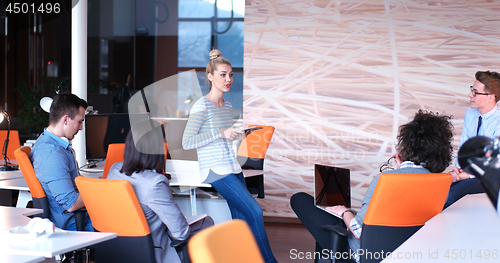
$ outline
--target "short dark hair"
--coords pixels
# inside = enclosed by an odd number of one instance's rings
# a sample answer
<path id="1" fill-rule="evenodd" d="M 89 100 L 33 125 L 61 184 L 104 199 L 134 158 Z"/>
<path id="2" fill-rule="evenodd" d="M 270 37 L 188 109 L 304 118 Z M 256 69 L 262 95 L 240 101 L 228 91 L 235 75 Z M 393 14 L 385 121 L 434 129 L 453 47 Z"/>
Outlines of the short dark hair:
<path id="1" fill-rule="evenodd" d="M 495 102 L 498 102 L 500 99 L 500 74 L 496 72 L 492 72 L 488 71 L 477 71 L 475 75 L 475 78 L 485 86 L 485 92 L 495 95 Z"/>
<path id="2" fill-rule="evenodd" d="M 55 125 L 64 115 L 68 115 L 72 120 L 79 112 L 79 108 L 82 107 L 85 109 L 87 108 L 87 102 L 74 94 L 68 93 L 64 93 L 55 96 L 51 105 L 50 110 L 49 120 L 49 124 Z"/>
<path id="3" fill-rule="evenodd" d="M 452 157 L 453 148 L 451 144 L 453 137 L 453 126 L 450 121 L 451 117 L 437 113 L 430 112 L 419 110 L 415 115 L 412 121 L 399 127 L 397 138 L 398 142 L 396 147 L 403 161 L 411 161 L 418 165 L 425 163 L 425 168 L 434 173 L 439 173 L 444 171 L 450 164 Z"/>
<path id="4" fill-rule="evenodd" d="M 154 128 L 147 132 L 139 138 L 134 140 L 133 131 L 134 127 L 130 130 L 125 140 L 124 161 L 120 172 L 130 176 L 135 172 L 141 172 L 145 170 L 156 170 L 156 173 L 165 174 L 165 154 L 164 137 L 161 125 L 155 121 L 150 120 L 151 122 L 155 122 Z"/>

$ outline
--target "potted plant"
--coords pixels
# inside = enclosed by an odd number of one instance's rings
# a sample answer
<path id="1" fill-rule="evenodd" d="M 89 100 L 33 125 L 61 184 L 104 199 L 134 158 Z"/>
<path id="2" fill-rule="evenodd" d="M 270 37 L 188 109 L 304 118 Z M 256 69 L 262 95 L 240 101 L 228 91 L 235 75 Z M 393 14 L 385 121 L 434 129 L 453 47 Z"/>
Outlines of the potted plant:
<path id="1" fill-rule="evenodd" d="M 57 82 L 52 78 L 42 76 L 41 78 L 40 85 L 36 86 L 30 86 L 27 80 L 21 80 L 14 89 L 20 96 L 19 105 L 20 103 L 20 109 L 18 112 L 18 117 L 22 123 L 20 130 L 21 133 L 27 134 L 28 139 L 36 139 L 43 130 L 48 124 L 49 114 L 41 109 L 40 103 L 40 99 L 45 96 L 53 96 L 54 90 L 57 86 Z M 69 83 L 69 77 L 63 77 L 60 82 L 65 81 L 63 82 Z"/>

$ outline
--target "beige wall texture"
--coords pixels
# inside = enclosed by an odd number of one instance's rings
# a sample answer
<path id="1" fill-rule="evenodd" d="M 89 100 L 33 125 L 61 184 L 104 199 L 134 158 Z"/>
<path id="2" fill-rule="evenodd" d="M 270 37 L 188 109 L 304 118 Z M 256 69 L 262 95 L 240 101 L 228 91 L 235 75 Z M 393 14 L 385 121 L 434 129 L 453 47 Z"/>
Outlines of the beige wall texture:
<path id="1" fill-rule="evenodd" d="M 492 0 L 387 1 L 293 0 L 247 0 L 245 13 L 244 88 L 244 125 L 256 124 L 271 125 L 276 128 L 265 162 L 265 169 L 273 171 L 265 176 L 266 199 L 259 200 L 267 216 L 295 217 L 289 205 L 290 196 L 297 191 L 312 193 L 313 167 L 315 163 L 351 168 L 352 201 L 354 207 L 359 207 L 367 187 L 381 165 L 394 153 L 395 139 L 399 125 L 406 123 L 419 108 L 453 116 L 455 131 L 454 147 L 457 148 L 462 127 L 462 118 L 469 104 L 467 95 L 477 70 L 500 70 L 500 2 Z"/>

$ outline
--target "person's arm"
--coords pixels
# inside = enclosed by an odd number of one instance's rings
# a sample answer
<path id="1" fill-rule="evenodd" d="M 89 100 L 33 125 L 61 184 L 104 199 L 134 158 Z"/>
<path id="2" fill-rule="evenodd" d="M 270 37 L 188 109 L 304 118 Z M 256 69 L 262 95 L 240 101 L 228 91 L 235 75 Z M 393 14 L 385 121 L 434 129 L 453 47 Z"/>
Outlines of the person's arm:
<path id="1" fill-rule="evenodd" d="M 85 206 L 82 199 L 80 195 L 79 194 L 77 199 L 69 209 L 67 209 L 68 212 L 72 212 L 77 211 L 77 210 L 85 207 Z"/>
<path id="2" fill-rule="evenodd" d="M 457 150 L 457 154 L 460 149 L 460 147 L 472 136 L 469 136 L 469 131 L 473 121 L 473 117 L 474 113 L 472 108 L 468 108 L 464 116 L 464 120 L 462 128 L 462 132 L 460 136 L 460 143 Z M 458 161 L 458 156 L 456 159 L 455 166 L 459 169 L 461 168 Z M 474 122 L 478 123 L 477 122 L 477 118 L 474 118 Z"/>
<path id="3" fill-rule="evenodd" d="M 359 239 L 361 234 L 361 226 L 357 221 L 355 218 L 355 213 L 351 210 L 342 205 L 337 206 L 327 207 L 325 209 L 338 215 L 342 218 L 345 224 L 355 237 Z"/>
<path id="4" fill-rule="evenodd" d="M 33 166 L 36 167 L 35 172 L 37 177 L 41 183 L 46 184 L 51 194 L 55 199 L 57 203 L 65 209 L 69 211 L 74 205 L 81 208 L 79 203 L 75 204 L 79 197 L 79 194 L 74 184 L 72 177 L 72 171 L 70 167 L 74 165 L 73 160 L 71 160 L 62 152 L 58 150 L 53 150 L 48 152 L 44 152 L 44 156 L 38 156 L 37 165 Z"/>
<path id="5" fill-rule="evenodd" d="M 156 182 L 152 188 L 149 192 L 147 206 L 157 214 L 161 220 L 167 227 L 169 231 L 169 235 L 173 238 L 180 240 L 184 240 L 189 237 L 190 229 L 186 219 L 173 199 L 172 193 L 166 179 L 161 181 Z"/>

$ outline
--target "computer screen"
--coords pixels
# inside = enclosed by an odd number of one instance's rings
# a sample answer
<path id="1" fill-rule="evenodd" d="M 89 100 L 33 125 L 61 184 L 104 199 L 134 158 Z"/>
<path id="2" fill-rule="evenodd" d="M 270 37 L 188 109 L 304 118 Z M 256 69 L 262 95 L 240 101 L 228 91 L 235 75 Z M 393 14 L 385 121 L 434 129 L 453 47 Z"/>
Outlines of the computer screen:
<path id="1" fill-rule="evenodd" d="M 184 150 L 182 146 L 182 139 L 185 127 L 187 123 L 188 119 L 186 118 L 181 118 L 177 119 L 168 119 L 165 126 L 165 131 L 166 141 L 168 145 L 168 154 L 167 159 L 177 160 L 198 161 L 197 154 L 197 150 L 195 149 L 188 150 Z"/>
<path id="2" fill-rule="evenodd" d="M 127 135 L 130 130 L 130 125 L 129 114 L 125 113 L 118 113 L 116 114 L 104 114 L 86 115 L 85 118 L 86 155 L 87 160 L 97 160 L 106 158 L 107 149 L 109 144 L 114 143 L 124 143 Z"/>
<path id="3" fill-rule="evenodd" d="M 336 167 L 324 165 L 315 164 L 314 187 L 315 204 L 319 206 L 328 206 L 343 205 L 350 208 L 351 204 L 351 198 L 350 194 L 351 190 L 350 185 L 350 170 L 345 168 Z"/>
<path id="4" fill-rule="evenodd" d="M 125 113 L 118 113 L 116 114 L 106 114 L 86 115 L 85 119 L 86 155 L 87 160 L 94 160 L 105 159 L 109 143 L 124 143 L 127 135 L 130 130 L 130 123 L 129 114 Z M 197 161 L 197 149 L 187 150 L 182 149 L 182 138 L 187 120 L 187 118 L 184 119 L 167 119 L 164 125 L 165 137 L 168 147 L 168 153 L 167 158 L 175 160 L 186 160 Z M 144 119 L 148 116 L 144 113 L 136 115 L 146 115 L 132 118 L 134 119 Z M 163 118 L 152 118 L 162 122 Z"/>

